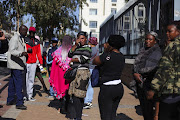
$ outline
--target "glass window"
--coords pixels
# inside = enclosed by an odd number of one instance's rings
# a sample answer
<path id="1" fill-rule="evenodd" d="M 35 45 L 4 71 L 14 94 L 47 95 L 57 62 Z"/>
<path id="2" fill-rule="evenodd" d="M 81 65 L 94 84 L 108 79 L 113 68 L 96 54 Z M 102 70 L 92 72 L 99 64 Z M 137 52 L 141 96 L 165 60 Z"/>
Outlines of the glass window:
<path id="1" fill-rule="evenodd" d="M 97 9 L 89 9 L 89 15 L 97 15 Z"/>
<path id="2" fill-rule="evenodd" d="M 142 17 L 143 15 L 143 11 L 144 10 L 140 9 L 138 11 L 138 16 Z"/>
<path id="3" fill-rule="evenodd" d="M 124 29 L 128 30 L 129 28 L 130 30 L 130 23 L 128 22 L 124 22 Z"/>
<path id="4" fill-rule="evenodd" d="M 111 2 L 117 2 L 117 0 L 111 0 Z"/>
<path id="5" fill-rule="evenodd" d="M 99 1 L 97 0 L 90 0 L 91 3 L 97 3 Z"/>
<path id="6" fill-rule="evenodd" d="M 97 28 L 97 21 L 89 21 L 89 28 Z"/>
<path id="7" fill-rule="evenodd" d="M 111 8 L 111 13 L 115 13 L 116 14 L 117 9 L 115 8 Z"/>
<path id="8" fill-rule="evenodd" d="M 97 39 L 97 34 L 92 34 L 91 37 L 96 37 Z"/>

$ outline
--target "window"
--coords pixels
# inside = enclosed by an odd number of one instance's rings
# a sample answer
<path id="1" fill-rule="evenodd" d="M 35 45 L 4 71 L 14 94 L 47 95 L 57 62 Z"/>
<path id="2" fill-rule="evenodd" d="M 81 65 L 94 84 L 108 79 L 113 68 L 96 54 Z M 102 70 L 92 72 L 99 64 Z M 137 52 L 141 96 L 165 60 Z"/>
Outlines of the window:
<path id="1" fill-rule="evenodd" d="M 89 9 L 89 15 L 97 15 L 97 9 Z"/>
<path id="2" fill-rule="evenodd" d="M 138 16 L 143 17 L 143 10 L 139 9 L 138 12 Z"/>
<path id="3" fill-rule="evenodd" d="M 97 21 L 89 21 L 89 28 L 97 28 Z"/>
<path id="4" fill-rule="evenodd" d="M 112 6 L 116 6 L 116 4 L 112 4 Z"/>
<path id="5" fill-rule="evenodd" d="M 130 30 L 130 23 L 128 22 L 124 22 L 124 29 L 128 30 L 129 28 Z"/>
<path id="6" fill-rule="evenodd" d="M 91 3 L 97 3 L 99 1 L 97 0 L 90 0 Z"/>
<path id="7" fill-rule="evenodd" d="M 111 2 L 117 2 L 117 0 L 111 0 Z"/>
<path id="8" fill-rule="evenodd" d="M 111 8 L 111 13 L 115 13 L 116 14 L 117 9 L 115 8 Z"/>
<path id="9" fill-rule="evenodd" d="M 97 34 L 92 34 L 91 37 L 96 37 L 97 39 Z"/>

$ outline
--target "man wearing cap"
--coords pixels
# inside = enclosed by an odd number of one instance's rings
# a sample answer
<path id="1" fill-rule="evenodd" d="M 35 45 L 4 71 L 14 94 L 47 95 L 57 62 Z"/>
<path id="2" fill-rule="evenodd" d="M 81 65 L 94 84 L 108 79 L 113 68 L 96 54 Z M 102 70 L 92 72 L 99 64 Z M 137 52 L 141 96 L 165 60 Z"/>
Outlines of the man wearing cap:
<path id="1" fill-rule="evenodd" d="M 57 47 L 58 42 L 58 38 L 54 37 L 51 39 L 52 43 L 52 47 L 49 48 L 46 60 L 47 65 L 48 69 L 48 73 L 50 77 L 51 68 L 53 60 L 52 54 L 56 49 L 57 51 L 58 45 Z M 50 96 L 47 97 L 52 98 L 53 98 L 54 94 L 52 85 L 51 87 L 50 85 Z"/>
<path id="2" fill-rule="evenodd" d="M 42 65 L 43 64 L 41 52 L 40 46 L 40 42 L 39 40 L 35 38 L 36 29 L 34 27 L 30 27 L 29 30 L 29 35 L 25 40 L 26 46 L 28 53 L 28 58 L 26 64 L 27 62 L 27 67 L 26 80 L 27 96 L 29 101 L 34 101 L 36 100 L 32 97 L 33 95 L 33 86 L 35 77 L 36 67 L 37 63 L 36 62 L 38 57 L 39 63 Z"/>

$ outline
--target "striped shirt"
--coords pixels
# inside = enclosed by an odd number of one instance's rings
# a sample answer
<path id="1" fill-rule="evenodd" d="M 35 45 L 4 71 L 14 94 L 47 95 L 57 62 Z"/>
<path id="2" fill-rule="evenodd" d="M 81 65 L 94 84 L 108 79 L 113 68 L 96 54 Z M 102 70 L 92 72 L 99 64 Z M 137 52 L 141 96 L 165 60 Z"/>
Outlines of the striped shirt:
<path id="1" fill-rule="evenodd" d="M 73 62 L 73 65 L 70 67 L 74 68 L 79 66 L 79 69 L 88 69 L 89 67 L 89 62 L 91 57 L 91 53 L 92 51 L 90 45 L 82 45 L 84 46 L 80 46 L 76 48 L 74 52 L 73 52 L 71 48 L 70 52 L 69 50 L 68 57 L 73 58 L 78 58 L 79 62 Z"/>

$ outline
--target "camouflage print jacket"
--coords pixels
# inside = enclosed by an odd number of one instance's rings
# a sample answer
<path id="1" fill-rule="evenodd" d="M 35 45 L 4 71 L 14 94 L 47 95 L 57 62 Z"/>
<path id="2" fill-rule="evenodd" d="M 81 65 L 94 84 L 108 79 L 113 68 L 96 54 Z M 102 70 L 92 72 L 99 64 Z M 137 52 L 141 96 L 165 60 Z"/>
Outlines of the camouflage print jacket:
<path id="1" fill-rule="evenodd" d="M 176 37 L 174 41 L 173 41 L 165 48 L 164 53 L 159 63 L 158 69 L 153 80 L 152 79 L 151 85 L 152 89 L 159 98 L 161 95 L 178 94 L 180 95 L 180 36 L 179 36 L 177 37 Z"/>

